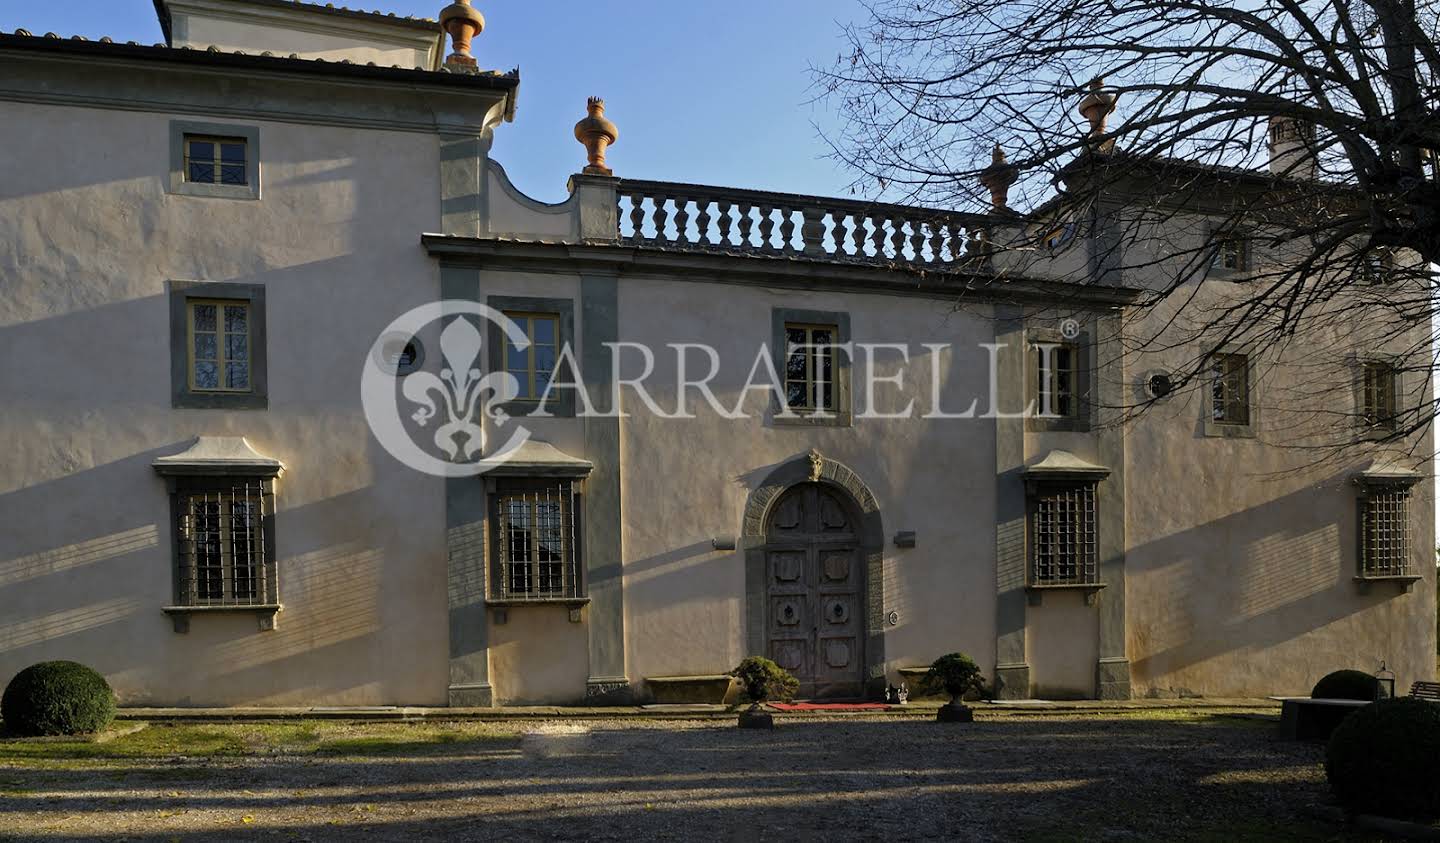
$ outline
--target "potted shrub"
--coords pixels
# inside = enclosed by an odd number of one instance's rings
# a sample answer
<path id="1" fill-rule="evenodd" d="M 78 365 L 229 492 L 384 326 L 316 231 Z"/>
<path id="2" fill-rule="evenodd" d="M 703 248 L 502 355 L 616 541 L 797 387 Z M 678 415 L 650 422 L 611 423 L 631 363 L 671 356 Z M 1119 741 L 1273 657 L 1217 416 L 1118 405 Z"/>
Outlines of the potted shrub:
<path id="1" fill-rule="evenodd" d="M 761 705 L 768 700 L 790 701 L 799 687 L 798 680 L 774 662 L 765 658 L 752 656 L 743 660 L 730 674 L 741 682 L 743 698 L 750 701 L 751 706 L 739 715 L 740 728 L 773 728 L 773 718 L 771 714 L 761 710 Z"/>
<path id="2" fill-rule="evenodd" d="M 958 652 L 944 655 L 933 662 L 924 679 L 926 687 L 943 689 L 951 697 L 950 701 L 939 709 L 937 720 L 941 722 L 973 722 L 973 711 L 961 701 L 966 693 L 984 686 L 978 665 L 967 655 Z"/>
<path id="3" fill-rule="evenodd" d="M 100 733 L 112 722 L 116 711 L 115 695 L 105 679 L 93 669 L 71 661 L 51 661 L 32 665 L 14 676 L 0 697 L 0 716 L 8 733 L 20 736 L 54 736 Z"/>

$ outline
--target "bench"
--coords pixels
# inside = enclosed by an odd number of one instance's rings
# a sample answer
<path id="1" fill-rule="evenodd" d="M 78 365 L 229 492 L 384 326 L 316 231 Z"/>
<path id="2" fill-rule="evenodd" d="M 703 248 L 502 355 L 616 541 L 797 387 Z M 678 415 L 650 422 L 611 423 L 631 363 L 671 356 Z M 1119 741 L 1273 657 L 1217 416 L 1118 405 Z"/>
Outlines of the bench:
<path id="1" fill-rule="evenodd" d="M 655 704 L 665 705 L 690 704 L 719 704 L 724 703 L 732 686 L 732 677 L 724 674 L 714 675 L 672 676 L 645 677 L 646 683 Z"/>
<path id="2" fill-rule="evenodd" d="M 1433 702 L 1440 702 L 1440 682 L 1433 682 L 1417 681 L 1413 683 L 1410 693 L 1411 697 L 1422 699 Z"/>
<path id="3" fill-rule="evenodd" d="M 1326 741 L 1337 726 L 1352 712 L 1371 704 L 1370 701 L 1300 697 L 1271 697 L 1282 704 L 1279 733 L 1282 740 L 1308 741 Z"/>

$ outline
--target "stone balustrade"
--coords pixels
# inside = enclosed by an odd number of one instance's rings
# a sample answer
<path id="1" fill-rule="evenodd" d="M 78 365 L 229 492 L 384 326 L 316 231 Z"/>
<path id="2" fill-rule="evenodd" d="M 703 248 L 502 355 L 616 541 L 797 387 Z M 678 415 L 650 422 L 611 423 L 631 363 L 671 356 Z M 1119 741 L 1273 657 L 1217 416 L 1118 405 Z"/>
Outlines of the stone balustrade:
<path id="1" fill-rule="evenodd" d="M 621 242 L 633 245 L 697 251 L 718 251 L 770 256 L 794 256 L 865 263 L 901 263 L 932 267 L 984 264 L 988 229 L 995 220 L 986 215 L 742 189 L 626 179 L 618 185 L 618 219 Z"/>

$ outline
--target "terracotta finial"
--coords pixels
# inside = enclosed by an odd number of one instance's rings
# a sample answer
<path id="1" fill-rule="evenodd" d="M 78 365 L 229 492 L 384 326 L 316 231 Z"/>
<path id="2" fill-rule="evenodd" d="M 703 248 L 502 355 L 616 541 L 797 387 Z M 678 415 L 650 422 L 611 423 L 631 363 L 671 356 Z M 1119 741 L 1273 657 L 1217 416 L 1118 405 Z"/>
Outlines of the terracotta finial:
<path id="1" fill-rule="evenodd" d="M 441 29 L 450 35 L 454 52 L 444 60 L 447 66 L 459 66 L 474 68 L 478 63 L 471 53 L 470 48 L 473 37 L 483 32 L 485 20 L 482 14 L 470 6 L 470 0 L 456 0 L 441 11 L 439 18 Z"/>
<path id="2" fill-rule="evenodd" d="M 1105 134 L 1107 118 L 1115 109 L 1118 97 L 1104 89 L 1104 77 L 1097 77 L 1090 84 L 1090 91 L 1079 104 L 1078 111 L 1090 124 L 1089 136 L 1093 141 L 1098 140 Z M 1101 143 L 1102 151 L 1109 151 L 1113 146 L 1113 139 Z"/>
<path id="3" fill-rule="evenodd" d="M 574 131 L 576 139 L 586 148 L 588 155 L 588 165 L 582 169 L 582 174 L 612 176 L 613 172 L 606 164 L 606 150 L 618 140 L 618 128 L 604 116 L 605 104 L 603 99 L 596 97 L 590 97 L 587 102 L 587 116 L 576 124 Z"/>
<path id="4" fill-rule="evenodd" d="M 979 178 L 982 185 L 990 191 L 993 210 L 997 212 L 1008 211 L 1008 192 L 1010 187 L 1018 178 L 1018 168 L 1008 163 L 1006 155 L 997 141 L 992 150 L 992 164 L 981 172 Z"/>

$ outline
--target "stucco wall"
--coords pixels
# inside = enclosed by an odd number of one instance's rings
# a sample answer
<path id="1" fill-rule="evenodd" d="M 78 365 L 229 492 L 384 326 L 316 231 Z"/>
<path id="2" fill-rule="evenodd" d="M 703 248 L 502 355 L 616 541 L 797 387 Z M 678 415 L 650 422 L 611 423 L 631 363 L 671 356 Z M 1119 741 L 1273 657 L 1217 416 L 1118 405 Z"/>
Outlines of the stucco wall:
<path id="1" fill-rule="evenodd" d="M 0 370 L 0 441 L 8 442 L 0 485 L 0 679 L 41 658 L 75 658 L 105 672 L 125 703 L 440 703 L 446 688 L 444 503 L 442 483 L 401 467 L 373 442 L 360 410 L 358 382 L 369 344 L 392 317 L 437 296 L 437 268 L 416 244 L 418 233 L 438 226 L 438 143 L 435 136 L 260 122 L 265 197 L 260 202 L 168 196 L 169 117 L 164 114 L 6 104 L 0 144 L 0 354 L 21 364 Z M 245 435 L 257 450 L 286 462 L 279 488 L 276 540 L 284 608 L 277 631 L 260 633 L 252 616 L 194 618 L 189 635 L 176 634 L 160 608 L 172 601 L 172 548 L 166 487 L 149 465 L 156 456 L 177 452 L 199 434 Z M 260 283 L 268 290 L 269 410 L 240 412 L 171 409 L 167 279 Z M 92 155 L 67 154 L 55 165 L 55 138 L 105 136 Z"/>
<path id="2" fill-rule="evenodd" d="M 437 57 L 439 38 L 438 28 L 432 36 L 408 27 L 387 29 L 382 22 L 361 21 L 300 9 L 277 9 L 265 6 L 253 7 L 242 3 L 213 11 L 205 4 L 192 8 L 178 3 L 172 14 L 172 46 L 205 49 L 214 46 L 223 51 L 243 51 L 254 55 L 267 51 L 278 55 L 296 54 L 304 58 L 320 58 L 330 61 L 348 60 L 361 64 L 372 62 L 384 66 L 431 68 Z"/>
<path id="3" fill-rule="evenodd" d="M 624 398 L 631 415 L 622 423 L 624 534 L 628 671 L 633 681 L 648 676 L 723 672 L 747 655 L 744 553 L 714 552 L 711 537 L 739 534 L 747 497 L 776 466 L 814 449 L 850 467 L 877 497 L 885 532 L 883 612 L 896 612 L 898 624 L 884 626 L 885 654 L 890 669 L 924 664 L 953 649 L 971 653 L 988 673 L 994 664 L 995 565 L 993 420 L 856 419 L 853 427 L 786 427 L 762 421 L 765 400 L 759 390 L 749 393 L 748 420 L 721 419 L 692 391 L 696 419 L 670 421 L 645 412 L 628 387 Z M 663 350 L 648 384 L 659 405 L 675 407 L 676 360 L 665 343 L 708 342 L 720 352 L 722 369 L 712 385 L 723 406 L 733 407 L 760 345 L 771 345 L 771 310 L 777 307 L 849 312 L 854 342 L 955 343 L 960 358 L 942 361 L 941 376 L 949 413 L 964 410 L 972 396 L 985 396 L 986 360 L 978 344 L 994 338 L 992 322 L 931 300 L 624 279 L 620 286 L 621 338 Z M 923 413 L 930 403 L 931 359 L 917 347 L 902 388 L 878 386 L 879 408 L 896 412 L 912 396 Z M 890 540 L 897 531 L 916 531 L 918 547 L 897 549 Z M 888 374 L 902 367 L 892 351 L 877 353 L 877 367 Z M 857 411 L 865 406 L 861 358 L 853 373 Z M 694 351 L 691 373 L 704 373 L 708 364 Z M 622 367 L 621 376 L 639 374 L 637 356 Z"/>

